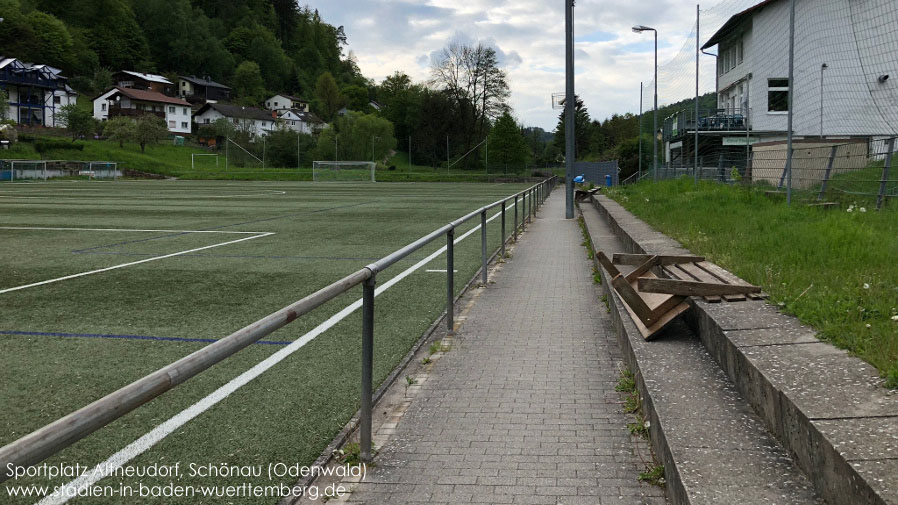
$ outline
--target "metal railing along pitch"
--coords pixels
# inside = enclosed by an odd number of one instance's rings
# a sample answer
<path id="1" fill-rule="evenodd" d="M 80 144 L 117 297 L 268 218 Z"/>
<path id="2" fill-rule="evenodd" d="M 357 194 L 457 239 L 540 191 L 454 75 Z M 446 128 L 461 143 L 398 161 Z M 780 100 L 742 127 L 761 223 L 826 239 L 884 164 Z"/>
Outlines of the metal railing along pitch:
<path id="1" fill-rule="evenodd" d="M 15 441 L 0 449 L 0 483 L 10 478 L 12 468 L 36 464 L 232 355 L 358 285 L 363 285 L 363 304 L 360 438 L 362 460 L 368 462 L 371 458 L 371 433 L 374 305 L 376 277 L 381 272 L 442 236 L 447 236 L 447 294 L 446 325 L 451 334 L 454 326 L 454 236 L 456 228 L 480 215 L 482 247 L 482 283 L 487 284 L 487 270 L 486 213 L 492 208 L 501 207 L 501 252 L 504 256 L 506 239 L 505 214 L 507 202 L 514 201 L 513 238 L 517 238 L 519 228 L 536 214 L 536 210 L 555 186 L 557 177 L 552 177 L 520 192 L 480 208 L 444 226 L 367 266 L 213 343 Z M 522 213 L 518 223 L 519 198 Z"/>

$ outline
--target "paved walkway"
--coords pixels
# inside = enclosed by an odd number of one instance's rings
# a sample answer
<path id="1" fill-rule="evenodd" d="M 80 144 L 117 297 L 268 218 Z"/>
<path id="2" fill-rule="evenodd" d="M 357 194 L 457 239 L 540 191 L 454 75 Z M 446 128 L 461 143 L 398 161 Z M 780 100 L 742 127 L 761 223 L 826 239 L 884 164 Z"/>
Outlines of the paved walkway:
<path id="1" fill-rule="evenodd" d="M 460 329 L 451 350 L 438 361 L 376 460 L 376 465 L 348 500 L 352 503 L 384 504 L 513 503 L 542 504 L 665 504 L 664 490 L 637 481 L 638 473 L 646 468 L 641 459 L 650 460 L 646 444 L 633 442 L 625 425 L 633 419 L 621 412 L 621 395 L 613 390 L 619 378 L 620 355 L 608 315 L 600 301 L 576 220 L 564 220 L 564 194 L 555 190 L 492 284 L 476 301 Z"/>

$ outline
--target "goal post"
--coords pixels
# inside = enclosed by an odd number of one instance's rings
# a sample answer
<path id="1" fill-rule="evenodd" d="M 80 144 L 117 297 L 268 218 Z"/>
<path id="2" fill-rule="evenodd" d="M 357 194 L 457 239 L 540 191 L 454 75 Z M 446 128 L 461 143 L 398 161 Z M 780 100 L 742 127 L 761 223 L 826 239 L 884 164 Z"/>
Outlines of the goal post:
<path id="1" fill-rule="evenodd" d="M 38 160 L 11 160 L 9 163 L 9 181 L 14 182 L 18 180 L 33 179 L 46 179 L 46 161 Z"/>
<path id="2" fill-rule="evenodd" d="M 219 166 L 219 154 L 193 153 L 191 155 L 191 170 L 196 170 L 197 158 L 199 157 L 201 161 L 204 159 L 208 160 L 208 158 L 214 158 L 215 165 L 215 169 L 218 170 Z M 211 162 L 207 164 L 211 165 Z"/>
<path id="3" fill-rule="evenodd" d="M 99 161 L 93 161 L 88 163 L 88 173 L 89 179 L 102 178 L 110 178 L 114 180 L 117 180 L 118 171 L 117 162 Z"/>
<path id="4" fill-rule="evenodd" d="M 355 182 L 365 181 L 376 182 L 376 163 L 369 161 L 313 161 L 313 181 L 318 182 Z"/>

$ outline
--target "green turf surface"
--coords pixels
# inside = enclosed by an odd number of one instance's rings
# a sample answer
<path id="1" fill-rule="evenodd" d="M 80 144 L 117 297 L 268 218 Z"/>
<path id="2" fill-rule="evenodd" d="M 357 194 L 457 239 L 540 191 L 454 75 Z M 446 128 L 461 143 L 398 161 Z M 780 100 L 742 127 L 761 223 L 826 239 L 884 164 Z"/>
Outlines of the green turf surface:
<path id="1" fill-rule="evenodd" d="M 870 206 L 849 204 L 829 210 L 809 206 L 797 200 L 789 207 L 783 200 L 771 200 L 762 189 L 707 182 L 695 186 L 690 177 L 656 183 L 648 181 L 611 190 L 609 195 L 646 222 L 679 241 L 696 254 L 704 255 L 750 282 L 762 286 L 771 296 L 771 302 L 818 330 L 821 337 L 857 355 L 877 367 L 887 379 L 888 386 L 898 388 L 898 220 L 898 202 L 891 201 L 881 212 Z"/>
<path id="2" fill-rule="evenodd" d="M 121 182 L 0 183 L 0 227 L 152 229 L 274 233 L 247 241 L 0 294 L 0 331 L 217 339 L 287 305 L 468 212 L 527 186 L 508 184 L 352 184 L 189 182 Z M 156 463 L 266 465 L 271 462 L 310 464 L 358 408 L 360 363 L 360 315 L 358 311 L 134 460 L 134 466 Z M 195 342 L 0 334 L 0 445 L 5 444 L 206 345 Z M 32 230 L 0 228 L 0 254 L 5 259 L 0 275 L 0 290 L 254 236 L 247 234 L 115 231 Z M 47 460 L 52 463 L 65 462 L 93 466 L 283 347 L 256 344 Z M 375 333 L 375 383 L 380 383 L 445 306 L 445 274 L 425 271 L 446 268 L 444 254 L 377 297 Z M 358 287 L 270 336 L 268 340 L 293 341 L 362 295 Z M 457 289 L 479 268 L 479 231 L 456 246 Z M 378 275 L 380 285 L 445 244 L 441 239 Z M 267 484 L 269 479 L 223 478 L 185 479 L 180 484 Z M 490 251 L 499 246 L 499 220 L 488 225 Z M 218 499 L 171 498 L 164 503 L 220 503 Z M 165 484 L 172 479 L 124 478 L 124 483 Z M 82 498 L 71 503 L 122 503 L 120 498 Z M 69 479 L 28 479 L 15 483 L 62 484 Z M 233 503 L 273 503 L 277 500 L 234 499 Z M 159 499 L 129 499 L 128 503 L 159 503 Z M 3 496 L 1 503 L 33 503 Z M 286 477 L 273 481 L 291 484 L 297 479 Z M 457 237 L 474 225 L 473 221 L 457 232 Z M 510 234 L 512 213 L 507 213 Z"/>

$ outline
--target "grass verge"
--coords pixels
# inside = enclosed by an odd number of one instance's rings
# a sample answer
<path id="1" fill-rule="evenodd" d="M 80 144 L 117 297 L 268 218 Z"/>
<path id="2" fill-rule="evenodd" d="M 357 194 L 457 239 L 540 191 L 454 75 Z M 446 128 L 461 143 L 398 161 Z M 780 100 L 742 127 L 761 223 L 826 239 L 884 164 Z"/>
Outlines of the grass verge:
<path id="1" fill-rule="evenodd" d="M 750 282 L 761 285 L 783 312 L 794 315 L 817 330 L 821 338 L 853 353 L 876 367 L 886 379 L 887 387 L 898 388 L 898 261 L 898 209 L 893 205 L 877 211 L 862 202 L 831 210 L 823 210 L 796 203 L 791 206 L 770 199 L 757 189 L 706 182 L 695 185 L 690 178 L 655 183 L 647 182 L 615 189 L 606 193 L 650 225 L 677 240 L 693 252 L 704 256 Z"/>

